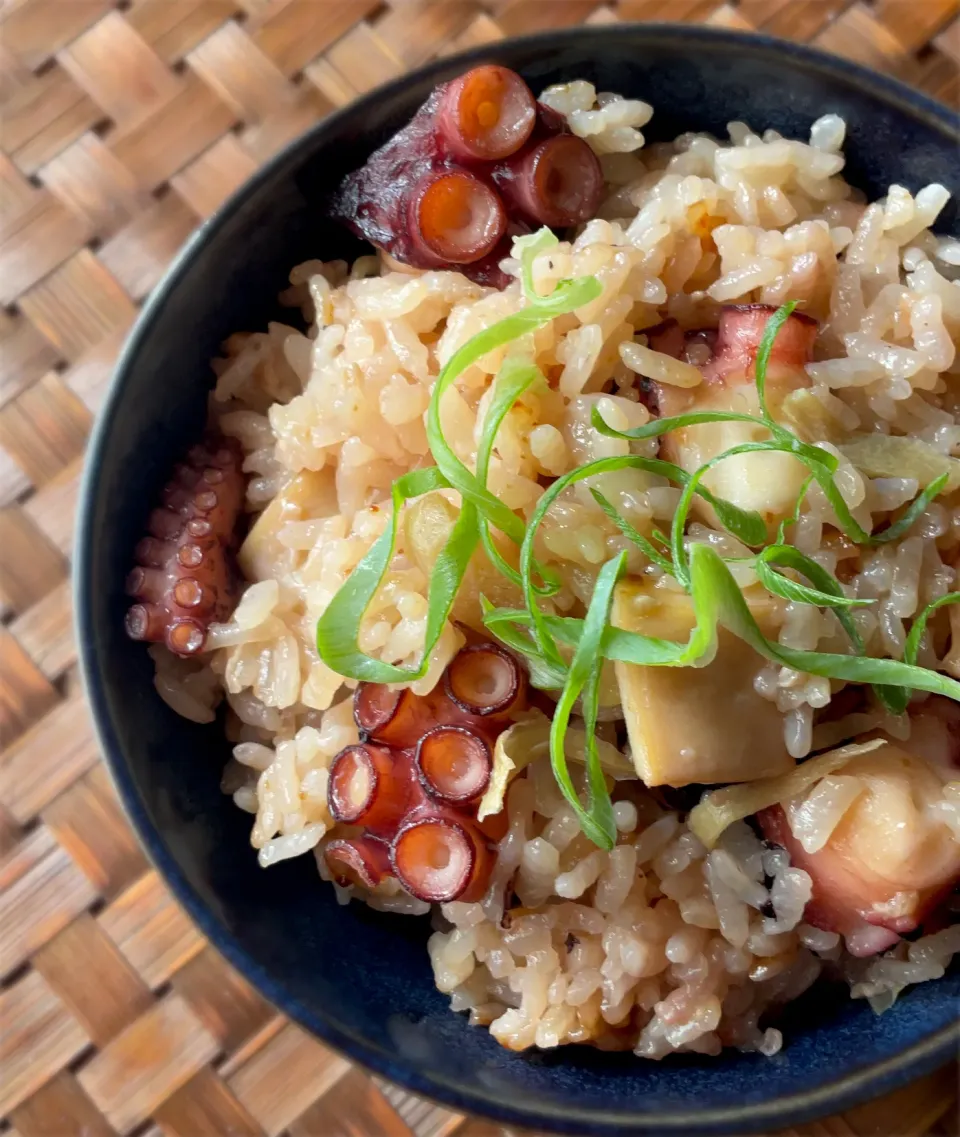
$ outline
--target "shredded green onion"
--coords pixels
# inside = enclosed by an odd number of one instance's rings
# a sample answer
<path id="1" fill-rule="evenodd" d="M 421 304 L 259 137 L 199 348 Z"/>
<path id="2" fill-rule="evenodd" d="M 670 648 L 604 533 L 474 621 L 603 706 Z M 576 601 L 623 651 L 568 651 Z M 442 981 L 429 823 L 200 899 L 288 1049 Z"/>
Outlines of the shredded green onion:
<path id="1" fill-rule="evenodd" d="M 757 352 L 755 367 L 755 381 L 761 415 L 765 422 L 772 424 L 773 420 L 767 408 L 765 392 L 766 373 L 776 337 L 794 311 L 797 305 L 796 301 L 791 301 L 780 307 L 767 321 Z"/>
<path id="2" fill-rule="evenodd" d="M 460 461 L 447 441 L 441 425 L 440 408 L 444 394 L 467 368 L 489 353 L 533 331 L 557 317 L 571 312 L 598 297 L 602 288 L 594 276 L 561 282 L 550 296 L 533 301 L 525 308 L 493 324 L 470 339 L 456 352 L 442 369 L 436 381 L 427 413 L 426 433 L 432 456 L 451 487 L 458 491 L 464 500 L 473 502 L 487 520 L 518 545 L 522 544 L 524 536 L 523 520 L 482 485 L 476 476 Z"/>
<path id="3" fill-rule="evenodd" d="M 427 438 L 436 466 L 406 474 L 393 484 L 391 521 L 331 601 L 317 625 L 317 647 L 323 662 L 347 678 L 380 683 L 408 683 L 425 675 L 472 556 L 481 544 L 494 567 L 522 591 L 524 608 L 496 608 L 480 596 L 484 626 L 526 661 L 534 687 L 559 692 L 550 735 L 551 764 L 559 786 L 591 841 L 608 850 L 616 841 L 613 811 L 596 744 L 600 673 L 605 660 L 646 666 L 703 667 L 716 656 L 718 627 L 725 627 L 769 661 L 801 672 L 841 681 L 872 684 L 886 706 L 901 714 L 913 689 L 960 699 L 960 682 L 915 664 L 929 617 L 937 608 L 960 601 L 960 591 L 933 601 L 916 617 L 907 638 L 903 661 L 868 657 L 850 610 L 873 602 L 848 597 L 834 575 L 786 541 L 787 528 L 797 522 L 812 483 L 819 485 L 842 531 L 859 545 L 878 545 L 903 536 L 950 480 L 947 473 L 931 481 L 897 519 L 878 533 L 867 533 L 854 518 L 835 481 L 839 460 L 826 449 L 805 443 L 771 417 L 766 401 L 766 374 L 776 337 L 796 306 L 785 304 L 769 319 L 758 349 L 755 374 L 760 415 L 706 410 L 658 420 L 624 432 L 610 427 L 595 406 L 591 423 L 601 434 L 634 443 L 707 422 L 745 422 L 761 426 L 770 437 L 735 446 L 707 461 L 692 474 L 669 461 L 632 454 L 598 459 L 555 479 L 539 498 L 527 524 L 488 489 L 487 478 L 498 431 L 513 405 L 544 375 L 524 350 L 511 350 L 498 371 L 477 449 L 475 474 L 458 458 L 443 434 L 440 410 L 444 394 L 466 369 L 490 352 L 514 343 L 548 322 L 594 301 L 603 289 L 594 276 L 560 282 L 548 297 L 535 295 L 533 260 L 558 242 L 546 229 L 514 241 L 526 307 L 480 332 L 454 353 L 437 378 L 427 415 Z M 608 519 L 658 570 L 675 576 L 691 597 L 696 622 L 685 644 L 613 628 L 609 619 L 615 589 L 627 566 L 626 551 L 602 564 L 584 617 L 555 615 L 548 600 L 560 589 L 560 576 L 538 564 L 533 553 L 539 531 L 557 498 L 577 482 L 622 469 L 638 469 L 664 478 L 682 489 L 669 536 L 654 527 L 647 538 L 593 485 L 589 492 Z M 430 574 L 423 655 L 416 669 L 369 657 L 359 648 L 359 624 L 384 581 L 396 549 L 400 513 L 406 501 L 437 489 L 452 489 L 461 496 L 460 515 Z M 851 653 L 806 652 L 771 642 L 761 631 L 724 558 L 711 546 L 686 539 L 687 520 L 695 495 L 710 504 L 722 527 L 755 552 L 741 560 L 752 566 L 762 587 L 785 600 L 833 610 L 850 640 Z M 701 483 L 715 465 L 738 454 L 780 451 L 795 456 L 809 470 L 791 515 L 781 521 L 771 544 L 763 516 L 717 497 Z M 564 740 L 578 698 L 586 732 L 586 802 L 581 800 L 567 768 Z M 508 562 L 492 540 L 495 528 L 520 549 L 517 569 Z"/>
<path id="4" fill-rule="evenodd" d="M 793 649 L 768 641 L 754 619 L 740 589 L 726 564 L 711 546 L 695 543 L 690 550 L 691 596 L 697 623 L 685 645 L 607 626 L 601 646 L 602 658 L 645 666 L 703 666 L 711 661 L 715 652 L 717 624 L 723 625 L 767 659 L 800 672 L 856 683 L 903 685 L 960 701 L 960 683 L 930 669 L 895 660 Z M 558 641 L 575 648 L 580 641 L 584 621 L 577 617 L 545 617 L 551 635 Z M 485 619 L 488 626 L 497 628 L 504 622 L 525 626 L 531 622 L 529 611 L 496 609 Z"/>
<path id="5" fill-rule="evenodd" d="M 787 429 L 773 420 L 742 412 L 720 411 L 693 411 L 675 416 L 654 419 L 641 426 L 622 431 L 612 427 L 604 420 L 598 406 L 593 406 L 591 413 L 591 425 L 605 436 L 631 441 L 643 441 L 661 436 L 686 427 L 717 422 L 742 422 L 757 425 L 767 430 L 777 444 L 775 448 L 794 455 L 806 463 L 824 466 L 830 474 L 835 473 L 839 465 L 838 458 L 819 447 L 804 442 Z M 758 367 L 758 373 L 763 376 L 764 370 Z"/>
<path id="6" fill-rule="evenodd" d="M 899 519 L 877 534 L 872 535 L 871 542 L 876 544 L 892 542 L 903 536 L 909 531 L 929 505 L 945 488 L 950 479 L 950 475 L 945 473 L 932 481 L 925 489 L 923 489 L 918 495 Z"/>
<path id="7" fill-rule="evenodd" d="M 813 481 L 813 475 L 808 475 L 801 487 L 792 513 L 781 521 L 778 527 L 775 543 L 779 545 L 786 544 L 786 532 L 789 527 L 796 524 L 799 520 L 807 493 Z"/>
<path id="8" fill-rule="evenodd" d="M 594 487 L 590 487 L 591 495 L 606 515 L 617 527 L 624 536 L 639 548 L 652 563 L 656 564 L 665 572 L 672 575 L 673 571 L 673 562 L 666 557 L 641 533 L 624 518 L 601 492 Z"/>
<path id="9" fill-rule="evenodd" d="M 578 818 L 585 835 L 601 848 L 612 849 L 617 840 L 612 804 L 597 750 L 595 734 L 598 706 L 600 667 L 597 662 L 600 646 L 608 620 L 615 586 L 625 566 L 626 554 L 621 552 L 616 558 L 605 563 L 600 570 L 565 684 L 557 703 L 551 723 L 550 750 L 552 768 L 559 787 Z M 587 806 L 583 807 L 570 776 L 565 753 L 564 740 L 574 704 L 581 693 L 586 741 Z"/>
<path id="10" fill-rule="evenodd" d="M 785 544 L 768 545 L 755 559 L 754 567 L 759 579 L 771 593 L 789 601 L 842 610 L 854 607 L 865 607 L 874 604 L 875 600 L 848 598 L 838 581 L 822 566 L 792 546 Z M 803 585 L 777 572 L 772 568 L 774 564 L 795 570 L 812 582 L 813 587 Z M 850 633 L 851 639 L 855 639 L 855 633 Z"/>
<path id="11" fill-rule="evenodd" d="M 715 466 L 728 458 L 747 453 L 767 452 L 781 449 L 774 442 L 750 442 L 735 446 L 705 463 L 686 481 L 674 515 L 671 530 L 671 547 L 677 579 L 689 590 L 690 579 L 684 540 L 687 520 L 694 494 L 703 491 L 701 484 L 703 477 Z M 716 510 L 721 522 L 745 544 L 752 546 L 763 544 L 767 538 L 767 525 L 759 514 L 738 510 L 746 524 L 736 528 L 729 524 L 731 512 L 736 508 L 726 501 L 723 511 Z"/>
<path id="12" fill-rule="evenodd" d="M 903 659 L 906 664 L 915 665 L 919 654 L 920 647 L 930 616 L 938 609 L 960 602 L 960 592 L 951 592 L 929 603 L 915 618 L 905 641 Z M 910 692 L 909 687 L 892 687 L 884 689 L 883 700 L 888 709 L 897 714 L 903 714 L 909 702 Z"/>
<path id="13" fill-rule="evenodd" d="M 534 363 L 522 356 L 510 355 L 504 362 L 495 379 L 493 397 L 485 418 L 477 453 L 476 478 L 482 489 L 486 489 L 489 465 L 497 432 L 504 419 L 520 397 L 538 380 L 543 380 L 542 372 Z M 480 540 L 492 565 L 519 587 L 523 586 L 520 575 L 505 559 L 495 545 L 486 516 L 480 515 Z M 552 595 L 559 589 L 559 578 L 554 574 L 541 569 L 540 574 L 545 583 L 541 585 L 534 583 L 534 590 L 543 595 Z"/>
<path id="14" fill-rule="evenodd" d="M 596 460 L 578 467 L 557 479 L 546 489 L 536 505 L 527 528 L 520 555 L 520 573 L 522 578 L 526 603 L 530 612 L 536 641 L 545 657 L 555 663 L 559 661 L 559 656 L 548 630 L 542 613 L 534 598 L 531 579 L 534 543 L 539 528 L 554 501 L 570 486 L 587 478 L 627 468 L 632 468 L 667 477 L 686 487 L 694 480 L 683 468 L 664 460 L 634 455 L 618 455 Z M 742 510 L 728 502 L 722 502 L 704 488 L 694 485 L 692 492 L 697 492 L 721 514 L 728 529 L 740 538 L 758 543 L 759 531 L 767 532 L 764 523 L 758 514 Z"/>
<path id="15" fill-rule="evenodd" d="M 557 245 L 559 240 L 551 229 L 544 227 L 534 233 L 515 238 L 513 242 L 513 254 L 519 257 L 521 268 L 521 283 L 523 292 L 526 298 L 531 301 L 538 299 L 533 280 L 533 264 L 536 257 L 542 252 Z"/>
<path id="16" fill-rule="evenodd" d="M 318 652 L 327 666 L 345 677 L 376 683 L 410 682 L 423 677 L 428 670 L 430 657 L 451 610 L 464 573 L 477 543 L 476 511 L 466 501 L 446 546 L 438 557 L 430 578 L 425 646 L 420 666 L 415 669 L 404 668 L 378 660 L 362 652 L 358 643 L 360 619 L 382 584 L 395 550 L 402 504 L 408 500 L 449 485 L 437 467 L 409 472 L 395 481 L 391 491 L 392 516 L 389 524 L 332 599 L 318 621 L 316 635 Z"/>

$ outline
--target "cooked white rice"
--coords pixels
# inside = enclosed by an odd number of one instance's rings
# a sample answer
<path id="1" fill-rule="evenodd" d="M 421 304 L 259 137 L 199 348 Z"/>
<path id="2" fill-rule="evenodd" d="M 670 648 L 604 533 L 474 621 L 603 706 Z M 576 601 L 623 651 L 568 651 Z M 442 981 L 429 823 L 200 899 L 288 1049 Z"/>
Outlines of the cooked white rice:
<path id="1" fill-rule="evenodd" d="M 604 286 L 600 298 L 528 336 L 527 348 L 550 382 L 530 389 L 505 418 L 488 483 L 509 507 L 528 516 L 542 491 L 540 480 L 602 456 L 627 453 L 628 443 L 600 436 L 589 424 L 597 404 L 611 425 L 628 428 L 649 420 L 639 397 L 638 371 L 680 387 L 700 379 L 690 366 L 650 351 L 636 332 L 673 316 L 686 326 L 715 325 L 721 304 L 798 300 L 822 325 L 798 431 L 842 458 L 838 486 L 857 519 L 868 529 L 917 493 L 917 478 L 861 474 L 837 449 L 851 433 L 908 434 L 948 457 L 960 447 L 954 396 L 960 326 L 959 244 L 929 231 L 948 196 L 943 186 L 891 187 L 886 199 L 871 204 L 842 179 L 844 122 L 827 113 L 805 143 L 731 122 L 728 142 L 689 133 L 666 145 L 645 146 L 641 130 L 652 108 L 573 82 L 544 96 L 599 153 L 610 191 L 595 220 L 535 260 L 534 279 L 543 293 L 561 279 L 594 274 Z M 321 848 L 332 827 L 326 803 L 327 767 L 341 748 L 357 738 L 346 684 L 316 656 L 316 619 L 385 526 L 392 480 L 430 458 L 423 418 L 439 368 L 476 331 L 523 306 L 519 282 L 496 292 L 453 272 L 383 273 L 376 257 L 354 263 L 309 261 L 293 270 L 286 301 L 303 309 L 310 331 L 273 323 L 266 332 L 231 337 L 218 363 L 212 413 L 245 450 L 249 507 L 260 515 L 243 552 L 250 583 L 231 621 L 212 628 L 203 661 L 184 662 L 155 647 L 158 691 L 181 715 L 207 722 L 224 694 L 235 751 L 223 787 L 254 819 L 251 839 L 263 866 Z M 723 1044 L 775 1054 L 780 1032 L 758 1024 L 764 1009 L 803 992 L 827 966 L 848 974 L 855 994 L 882 1004 L 905 984 L 938 975 L 960 943 L 958 927 L 898 948 L 895 957 L 851 962 L 836 936 L 801 922 L 811 880 L 738 822 L 709 856 L 685 824 L 638 785 L 620 784 L 619 843 L 610 854 L 589 844 L 542 763 L 508 793 L 510 832 L 501 844 L 493 889 L 484 903 L 444 905 L 429 947 L 437 982 L 453 1004 L 513 1049 L 587 1040 L 657 1059 L 676 1049 L 715 1054 Z M 842 579 L 851 595 L 879 601 L 853 614 L 870 654 L 901 657 L 907 619 L 954 586 L 960 507 L 956 491 L 932 504 L 904 541 L 864 551 L 823 536 L 830 506 L 814 491 L 795 532 L 795 545 Z M 589 600 L 598 566 L 624 548 L 632 571 L 651 570 L 578 484 L 561 499 L 543 527 L 540 554 L 563 578 L 556 610 L 568 613 Z M 819 728 L 813 718 L 837 689 L 829 681 L 766 664 L 757 670 L 755 689 L 783 712 L 786 747 L 795 758 L 877 725 L 902 739 L 908 720 L 872 712 Z M 391 662 L 416 664 L 424 642 L 426 576 L 403 530 L 387 583 L 360 626 L 360 648 Z M 443 406 L 445 435 L 462 461 L 472 463 L 502 349 L 463 373 Z M 669 522 L 680 491 L 651 474 L 628 470 L 602 476 L 604 492 L 634 525 Z M 825 779 L 790 810 L 808 852 L 821 847 L 858 790 L 842 773 Z M 846 641 L 835 616 L 807 605 L 788 603 L 779 642 L 794 648 L 840 651 Z M 474 624 L 479 590 L 498 600 L 506 585 L 475 570 L 453 615 Z M 463 639 L 450 623 L 417 690 L 428 691 Z M 388 909 L 422 912 L 428 907 L 394 888 L 381 888 L 371 902 Z M 697 522 L 690 536 L 736 554 L 734 539 Z M 959 833 L 960 786 L 952 782 L 939 809 Z M 933 637 L 920 662 L 931 666 L 946 635 Z M 515 901 L 504 911 L 504 884 L 515 875 Z M 960 676 L 960 660 L 946 657 L 946 670 Z M 633 448 L 653 456 L 656 440 Z"/>

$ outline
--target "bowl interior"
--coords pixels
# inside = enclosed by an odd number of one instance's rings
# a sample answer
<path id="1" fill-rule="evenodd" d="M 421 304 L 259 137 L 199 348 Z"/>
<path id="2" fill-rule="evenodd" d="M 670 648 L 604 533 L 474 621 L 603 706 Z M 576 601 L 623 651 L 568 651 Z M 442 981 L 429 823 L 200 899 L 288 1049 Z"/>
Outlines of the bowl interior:
<path id="1" fill-rule="evenodd" d="M 399 1082 L 474 1111 L 555 1129 L 618 1131 L 637 1128 L 742 1131 L 826 1111 L 894 1083 L 947 1056 L 960 981 L 956 974 L 908 993 L 882 1018 L 830 988 L 805 997 L 792 1012 L 784 1052 L 773 1059 L 727 1052 L 719 1059 L 680 1057 L 656 1064 L 580 1048 L 513 1056 L 448 1008 L 446 997 L 434 990 L 425 946 L 429 922 L 379 915 L 357 904 L 340 909 L 308 856 L 261 872 L 248 842 L 250 821 L 217 788 L 228 748 L 217 726 L 198 727 L 179 718 L 155 695 L 148 655 L 123 635 L 123 581 L 150 508 L 173 460 L 201 432 L 212 358 L 226 335 L 283 317 L 275 299 L 291 266 L 310 258 L 353 257 L 362 247 L 322 217 L 321 198 L 416 108 L 436 81 L 460 70 L 460 61 L 433 66 L 323 123 L 259 176 L 196 237 L 149 307 L 123 359 L 91 453 L 78 562 L 80 632 L 88 684 L 104 746 L 128 809 L 150 853 L 207 935 L 275 1002 L 321 1036 Z M 648 137 L 666 139 L 688 129 L 722 133 L 733 118 L 802 139 L 817 116 L 831 110 L 847 120 L 847 177 L 874 198 L 895 181 L 914 189 L 933 181 L 960 188 L 960 149 L 943 116 L 847 68 L 784 45 L 697 30 L 620 28 L 559 34 L 499 45 L 481 54 L 522 70 L 534 89 L 576 76 L 655 105 Z M 939 227 L 957 231 L 955 205 Z"/>

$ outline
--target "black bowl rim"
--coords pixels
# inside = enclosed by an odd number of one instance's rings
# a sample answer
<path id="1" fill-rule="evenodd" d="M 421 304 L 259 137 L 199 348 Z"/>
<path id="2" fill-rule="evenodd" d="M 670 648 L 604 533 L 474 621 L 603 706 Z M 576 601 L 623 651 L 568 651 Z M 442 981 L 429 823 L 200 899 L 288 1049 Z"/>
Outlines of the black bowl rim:
<path id="1" fill-rule="evenodd" d="M 633 23 L 594 27 L 575 26 L 499 41 L 431 62 L 377 88 L 328 115 L 282 149 L 244 183 L 188 239 L 144 304 L 121 352 L 89 443 L 80 493 L 73 581 L 76 632 L 83 680 L 100 747 L 121 802 L 139 840 L 164 881 L 206 937 L 245 978 L 289 1018 L 364 1067 L 412 1091 L 463 1112 L 481 1115 L 505 1123 L 571 1134 L 591 1133 L 600 1137 L 673 1132 L 691 1135 L 745 1132 L 796 1125 L 847 1108 L 898 1087 L 948 1061 L 960 1044 L 960 1021 L 943 1028 L 895 1056 L 809 1090 L 765 1102 L 704 1109 L 666 1109 L 656 1113 L 614 1112 L 575 1109 L 528 1111 L 497 1098 L 461 1092 L 454 1084 L 420 1071 L 320 1016 L 309 1013 L 279 981 L 250 957 L 235 937 L 206 906 L 177 864 L 149 817 L 112 728 L 93 646 L 97 640 L 89 598 L 92 593 L 91 555 L 94 537 L 89 524 L 98 490 L 99 468 L 126 382 L 156 317 L 208 237 L 257 190 L 288 166 L 296 166 L 301 150 L 313 149 L 315 139 L 347 116 L 403 91 L 410 82 L 489 58 L 518 43 L 550 50 L 575 39 L 602 39 L 628 30 L 651 41 L 683 39 L 693 47 L 727 46 L 782 60 L 812 72 L 827 72 L 945 133 L 952 133 L 960 146 L 960 114 L 897 80 L 814 48 L 765 35 L 694 25 L 662 23 Z"/>

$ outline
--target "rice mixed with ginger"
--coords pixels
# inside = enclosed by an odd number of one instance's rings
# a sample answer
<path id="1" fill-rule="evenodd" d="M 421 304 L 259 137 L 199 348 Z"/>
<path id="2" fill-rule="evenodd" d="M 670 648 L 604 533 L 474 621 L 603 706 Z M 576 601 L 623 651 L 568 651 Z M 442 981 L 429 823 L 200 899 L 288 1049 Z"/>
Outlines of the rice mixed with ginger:
<path id="1" fill-rule="evenodd" d="M 820 325 L 806 393 L 790 409 L 792 429 L 839 458 L 836 484 L 857 521 L 868 531 L 917 495 L 920 471 L 852 462 L 843 448 L 855 436 L 910 436 L 949 461 L 960 445 L 956 345 L 960 337 L 960 242 L 930 232 L 949 195 L 939 184 L 911 193 L 896 185 L 881 202 L 869 203 L 842 178 L 844 122 L 830 114 L 814 123 L 808 144 L 732 122 L 727 142 L 695 134 L 649 147 L 640 132 L 652 108 L 572 82 L 542 96 L 599 155 L 608 192 L 596 218 L 533 261 L 534 285 L 544 295 L 561 280 L 593 274 L 603 286 L 599 298 L 527 335 L 524 347 L 546 378 L 523 395 L 498 432 L 487 485 L 508 507 L 528 519 L 548 480 L 601 456 L 657 453 L 657 439 L 635 443 L 604 436 L 590 425 L 593 408 L 621 431 L 650 421 L 641 381 L 652 361 L 639 333 L 672 317 L 685 327 L 716 326 L 721 305 L 797 301 Z M 254 819 L 251 839 L 263 866 L 312 851 L 327 876 L 321 850 L 336 832 L 326 802 L 332 758 L 358 738 L 347 683 L 316 654 L 316 621 L 388 522 L 392 481 L 432 462 L 423 418 L 438 371 L 472 335 L 525 306 L 519 280 L 498 292 L 451 271 L 387 272 L 376 256 L 353 263 L 309 261 L 292 270 L 286 302 L 302 309 L 309 331 L 277 323 L 227 341 L 210 408 L 220 430 L 243 446 L 253 524 L 240 556 L 248 586 L 230 622 L 212 626 L 203 657 L 185 662 L 154 646 L 158 691 L 177 712 L 207 722 L 223 697 L 234 754 L 222 786 Z M 609 852 L 590 844 L 542 757 L 511 783 L 493 880 L 485 900 L 437 907 L 430 955 L 439 989 L 511 1049 L 587 1041 L 657 1059 L 676 1049 L 716 1054 L 723 1044 L 775 1054 L 780 1032 L 759 1022 L 764 1010 L 797 997 L 824 971 L 845 975 L 855 993 L 883 1006 L 906 984 L 940 976 L 960 944 L 956 925 L 868 960 L 851 957 L 838 935 L 803 922 L 812 879 L 740 820 L 709 854 L 679 811 L 637 781 L 618 782 L 614 793 L 617 845 Z M 840 579 L 850 595 L 877 603 L 850 611 L 869 655 L 901 659 L 907 620 L 954 587 L 960 532 L 959 476 L 901 540 L 870 548 L 837 538 L 830 504 L 814 485 L 793 530 L 792 543 Z M 537 556 L 563 583 L 551 602 L 558 614 L 583 614 L 601 564 L 623 550 L 632 574 L 658 574 L 579 483 L 561 497 L 541 528 Z M 415 666 L 423 649 L 428 574 L 438 549 L 422 526 L 404 523 L 386 582 L 360 624 L 359 648 L 388 662 Z M 797 759 L 874 728 L 904 740 L 910 720 L 872 707 L 819 721 L 841 684 L 759 661 L 754 689 L 781 712 L 787 752 Z M 504 348 L 471 364 L 442 403 L 443 431 L 458 457 L 471 467 Z M 636 528 L 669 527 L 681 490 L 657 475 L 626 468 L 592 480 Z M 464 641 L 459 624 L 481 629 L 478 597 L 514 604 L 511 583 L 477 561 L 470 570 L 417 693 L 428 692 Z M 777 639 L 788 648 L 843 652 L 846 636 L 834 612 L 787 601 Z M 809 792 L 805 837 L 825 840 L 840 818 L 850 785 Z M 918 662 L 960 677 L 960 655 L 943 658 L 958 609 L 942 610 Z M 422 914 L 430 909 L 390 881 L 362 898 L 385 910 Z M 732 557 L 750 555 L 729 533 L 698 520 L 687 535 Z M 614 743 L 618 696 L 612 668 L 601 677 L 602 729 Z M 960 784 L 952 782 L 932 807 L 960 839 Z M 684 384 L 683 366 L 660 356 L 661 382 Z M 756 579 L 748 566 L 733 566 L 742 587 Z M 344 903 L 359 891 L 334 885 Z"/>

